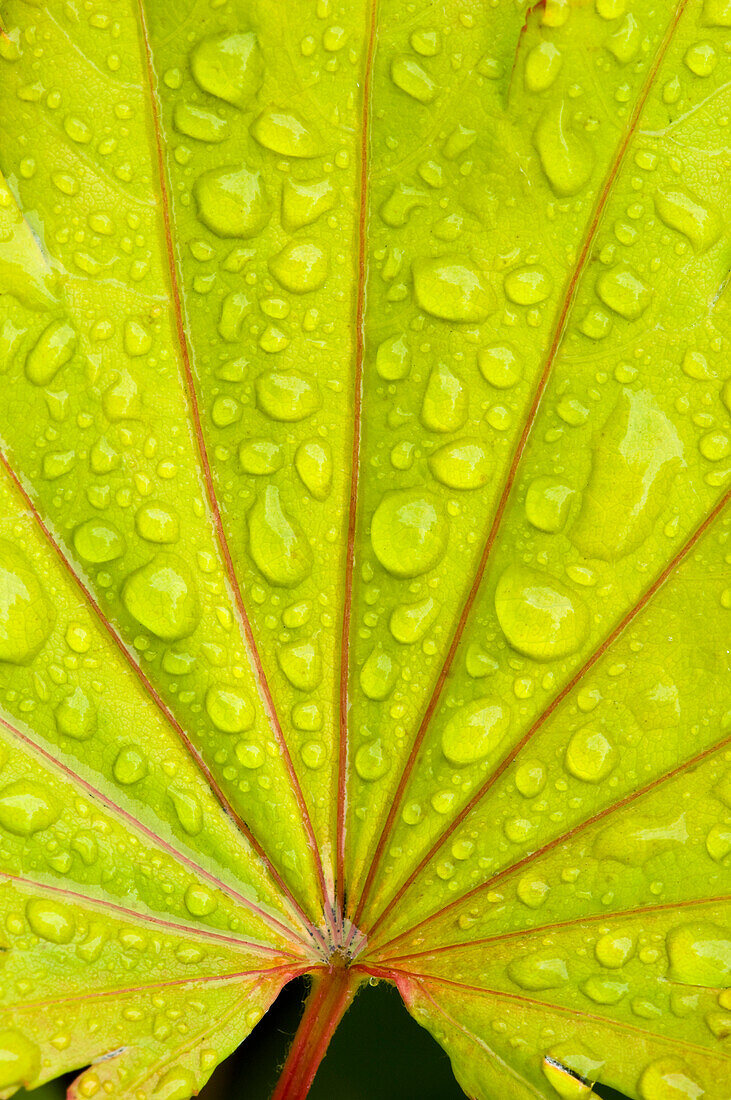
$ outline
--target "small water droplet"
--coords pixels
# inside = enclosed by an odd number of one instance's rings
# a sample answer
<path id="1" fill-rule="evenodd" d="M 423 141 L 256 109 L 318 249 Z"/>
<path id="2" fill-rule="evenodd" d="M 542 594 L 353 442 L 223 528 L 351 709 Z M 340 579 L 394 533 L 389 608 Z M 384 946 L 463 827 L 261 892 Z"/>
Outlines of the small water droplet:
<path id="1" fill-rule="evenodd" d="M 301 583 L 312 572 L 313 554 L 309 541 L 297 523 L 287 515 L 282 506 L 279 490 L 270 484 L 258 498 L 249 514 L 249 546 L 251 555 L 256 565 L 269 582 L 277 586 L 291 588 Z"/>
<path id="2" fill-rule="evenodd" d="M 496 750 L 506 734 L 510 719 L 509 711 L 497 702 L 488 698 L 482 698 L 460 708 L 451 718 L 442 732 L 441 741 L 442 750 L 447 760 L 457 766 L 464 766 L 483 759 Z"/>
<path id="3" fill-rule="evenodd" d="M 415 299 L 420 308 L 434 317 L 453 322 L 480 322 L 485 320 L 495 308 L 495 297 L 482 272 L 471 260 L 463 257 L 443 257 L 439 258 L 415 260 L 412 266 Z"/>
<path id="4" fill-rule="evenodd" d="M 512 566 L 505 570 L 498 583 L 495 595 L 495 606 L 499 623 L 510 645 L 527 656 L 539 661 L 546 661 L 565 657 L 573 653 L 582 646 L 589 632 L 589 613 L 583 601 L 559 580 L 524 567 Z"/>
<path id="5" fill-rule="evenodd" d="M 132 573 L 127 579 L 122 590 L 122 600 L 127 610 L 137 622 L 157 637 L 167 641 L 174 641 L 187 636 L 193 632 L 200 618 L 200 612 L 193 577 L 186 562 L 169 552 L 160 552 L 151 562 Z"/>

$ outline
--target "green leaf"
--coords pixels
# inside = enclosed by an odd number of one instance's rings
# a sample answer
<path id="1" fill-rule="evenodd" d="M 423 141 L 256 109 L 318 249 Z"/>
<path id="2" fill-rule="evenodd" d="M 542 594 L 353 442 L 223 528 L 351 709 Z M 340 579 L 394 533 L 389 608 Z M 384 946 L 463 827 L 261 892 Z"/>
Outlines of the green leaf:
<path id="1" fill-rule="evenodd" d="M 0 568 L 0 1097 L 80 1069 L 71 1097 L 186 1100 L 244 1038 L 289 979 L 310 973 L 314 988 L 276 1096 L 301 1098 L 360 981 L 386 978 L 447 1051 L 464 1091 L 483 1100 L 588 1096 L 597 1081 L 644 1100 L 724 1100 L 728 1093 L 730 804 L 728 635 L 729 307 L 728 0 L 547 0 L 543 3 L 394 0 L 91 0 L 87 3 L 0 1 Z"/>

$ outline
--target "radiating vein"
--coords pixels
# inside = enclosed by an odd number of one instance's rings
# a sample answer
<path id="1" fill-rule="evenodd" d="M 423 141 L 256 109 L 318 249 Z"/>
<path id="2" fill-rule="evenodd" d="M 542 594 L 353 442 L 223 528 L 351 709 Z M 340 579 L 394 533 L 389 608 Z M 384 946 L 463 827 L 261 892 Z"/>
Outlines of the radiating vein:
<path id="1" fill-rule="evenodd" d="M 254 914 L 289 939 L 294 938 L 307 947 L 308 941 L 295 931 L 197 863 L 193 859 L 181 852 L 104 794 L 19 729 L 8 722 L 0 714 L 0 724 L 13 736 L 42 758 L 46 766 L 61 773 L 84 791 L 86 796 L 101 805 L 115 817 L 121 819 L 126 826 L 141 834 L 154 846 L 172 856 L 175 860 L 188 867 L 199 876 Z"/>
<path id="2" fill-rule="evenodd" d="M 337 809 L 336 909 L 340 920 L 345 908 L 345 860 L 348 764 L 348 693 L 354 565 L 361 449 L 362 381 L 365 344 L 365 318 L 367 270 L 367 235 L 369 207 L 370 139 L 372 80 L 377 34 L 378 0 L 368 0 L 370 9 L 363 77 L 360 158 L 359 213 L 357 229 L 357 278 L 355 320 L 355 344 L 352 453 L 348 515 L 340 664 Z"/>
<path id="3" fill-rule="evenodd" d="M 516 480 L 518 470 L 535 423 L 539 407 L 565 334 L 572 308 L 614 185 L 659 70 L 689 0 L 680 0 L 655 56 L 631 114 L 590 217 L 582 246 L 564 291 L 543 367 L 501 491 L 475 574 L 455 627 L 449 647 L 402 773 L 376 846 L 371 864 L 353 916 L 353 924 L 357 925 L 371 891 L 407 786 L 426 734 L 436 710 L 484 578 Z"/>
<path id="4" fill-rule="evenodd" d="M 381 949 L 414 933 L 422 927 L 486 890 L 494 888 L 496 883 L 528 865 L 555 848 L 583 832 L 600 821 L 630 805 L 664 784 L 693 769 L 705 759 L 731 745 L 730 735 L 681 764 L 671 771 L 658 777 L 643 787 L 632 792 L 617 802 L 604 808 L 565 832 L 553 838 L 544 845 L 513 863 L 506 866 L 485 881 L 428 916 L 409 929 L 399 934 L 385 944 Z M 380 925 L 403 892 L 403 888 L 380 915 L 373 928 Z M 433 849 L 429 858 L 435 853 Z"/>
<path id="5" fill-rule="evenodd" d="M 193 371 L 191 352 L 187 338 L 172 230 L 165 158 L 165 148 L 157 99 L 156 80 L 143 0 L 137 0 L 145 68 L 148 83 L 150 110 L 153 124 L 163 221 L 163 231 L 171 294 L 171 306 L 179 347 L 187 398 L 192 420 L 209 509 L 240 622 L 244 632 L 263 703 L 273 735 L 279 747 L 301 817 L 315 865 L 324 910 L 327 910 L 327 889 L 321 856 L 306 801 L 284 734 L 254 637 L 226 536 L 204 437 Z M 324 941 L 318 930 L 312 927 L 310 932 L 324 945 Z"/>

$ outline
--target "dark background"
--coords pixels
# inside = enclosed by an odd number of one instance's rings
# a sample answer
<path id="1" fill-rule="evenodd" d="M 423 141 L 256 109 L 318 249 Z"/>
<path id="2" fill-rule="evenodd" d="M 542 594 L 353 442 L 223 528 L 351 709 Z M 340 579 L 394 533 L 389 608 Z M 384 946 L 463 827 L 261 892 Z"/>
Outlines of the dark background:
<path id="1" fill-rule="evenodd" d="M 364 986 L 337 1031 L 310 1093 L 310 1100 L 465 1100 L 453 1077 L 448 1058 L 431 1036 L 408 1015 L 396 990 L 385 982 L 375 987 Z M 269 1100 L 301 1014 L 307 986 L 305 979 L 289 984 L 253 1033 L 233 1056 L 219 1066 L 200 1095 L 202 1100 Z M 17 1092 L 17 1100 L 64 1100 L 65 1083 L 54 1082 L 30 1093 Z M 597 1084 L 593 1093 L 605 1100 L 625 1100 L 622 1094 Z"/>

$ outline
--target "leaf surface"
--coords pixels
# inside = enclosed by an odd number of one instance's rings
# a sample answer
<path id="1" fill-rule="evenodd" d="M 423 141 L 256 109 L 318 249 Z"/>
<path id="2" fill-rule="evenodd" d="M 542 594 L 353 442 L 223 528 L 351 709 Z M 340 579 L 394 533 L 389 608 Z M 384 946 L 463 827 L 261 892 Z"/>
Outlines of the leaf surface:
<path id="1" fill-rule="evenodd" d="M 276 1096 L 301 1096 L 357 983 L 368 976 L 396 982 L 409 1009 L 445 1048 L 470 1097 L 582 1097 L 597 1080 L 644 1100 L 728 1095 L 730 851 L 727 478 L 729 453 L 728 4 L 725 0 L 545 0 L 545 4 L 340 0 L 91 0 L 85 5 L 2 0 L 0 46 L 0 893 L 4 963 L 0 1020 L 0 1096 L 85 1066 L 70 1095 L 186 1100 L 251 1029 L 289 979 L 310 972 L 318 989 Z"/>

